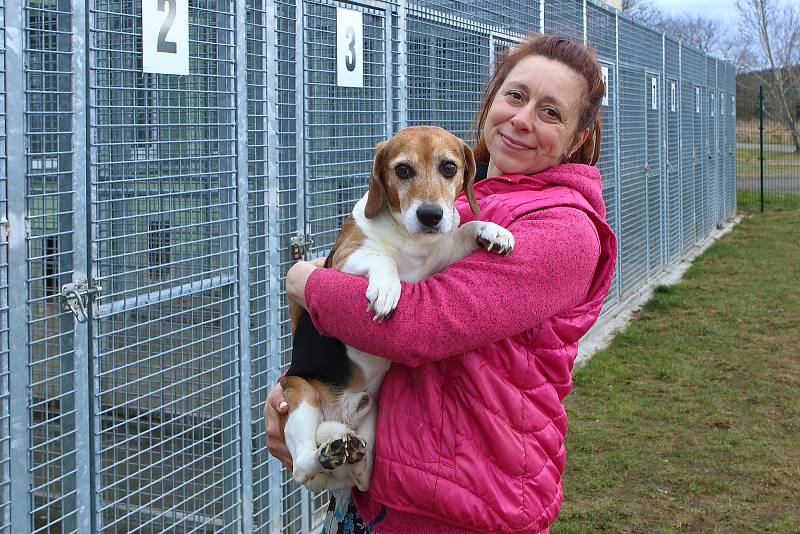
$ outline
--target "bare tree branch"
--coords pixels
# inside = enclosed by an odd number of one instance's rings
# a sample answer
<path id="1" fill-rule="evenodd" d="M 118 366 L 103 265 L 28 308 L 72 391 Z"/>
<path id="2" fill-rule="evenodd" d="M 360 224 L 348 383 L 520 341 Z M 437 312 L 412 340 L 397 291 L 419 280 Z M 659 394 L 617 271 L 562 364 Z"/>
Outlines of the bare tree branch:
<path id="1" fill-rule="evenodd" d="M 737 0 L 737 7 L 741 20 L 741 27 L 757 32 L 758 40 L 766 69 L 758 75 L 772 97 L 777 101 L 777 115 L 790 134 L 796 152 L 800 152 L 800 136 L 798 130 L 798 101 L 800 97 L 797 81 L 797 72 L 800 67 L 798 54 L 800 35 L 800 8 L 792 5 L 781 6 L 774 0 Z"/>

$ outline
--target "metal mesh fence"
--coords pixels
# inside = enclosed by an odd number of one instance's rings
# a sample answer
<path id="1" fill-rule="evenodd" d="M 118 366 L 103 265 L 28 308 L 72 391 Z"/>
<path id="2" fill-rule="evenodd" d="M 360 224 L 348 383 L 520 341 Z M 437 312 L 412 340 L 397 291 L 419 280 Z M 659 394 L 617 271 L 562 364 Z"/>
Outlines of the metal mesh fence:
<path id="1" fill-rule="evenodd" d="M 546 30 L 584 40 L 595 48 L 607 77 L 608 95 L 600 111 L 604 134 L 600 160 L 609 223 L 620 238 L 620 261 L 603 314 L 617 310 L 735 210 L 734 68 L 633 22 L 592 1 L 444 1 L 198 0 L 189 5 L 189 75 L 143 73 L 141 0 L 27 0 L 11 4 L 0 0 L 3 46 L 0 50 L 0 505 L 0 532 L 309 532 L 318 527 L 328 497 L 302 491 L 266 451 L 261 409 L 266 393 L 288 363 L 291 344 L 283 282 L 295 245 L 312 257 L 327 254 L 343 220 L 366 189 L 375 145 L 405 125 L 438 124 L 473 142 L 472 121 L 496 56 L 531 32 Z M 344 87 L 337 76 L 337 9 L 359 12 L 363 23 L 363 87 Z"/>
<path id="2" fill-rule="evenodd" d="M 6 129 L 6 98 L 4 90 L 0 95 L 0 215 L 3 226 L 0 230 L 0 530 L 7 531 L 10 527 L 10 506 L 11 498 L 10 475 L 11 453 L 10 428 L 9 317 L 8 237 L 7 226 L 8 203 L 7 190 L 8 177 L 7 172 Z M 0 0 L 0 87 L 5 87 L 6 82 L 5 71 L 5 2 Z"/>
<path id="3" fill-rule="evenodd" d="M 25 83 L 25 162 L 25 175 L 26 219 L 28 228 L 27 281 L 26 287 L 30 318 L 28 325 L 29 355 L 29 373 L 27 378 L 29 401 L 28 462 L 30 466 L 30 530 L 43 532 L 56 528 L 64 532 L 77 532 L 76 523 L 76 410 L 86 408 L 76 406 L 75 331 L 73 316 L 60 305 L 60 286 L 72 280 L 73 266 L 73 141 L 71 133 L 72 92 L 71 55 L 72 12 L 69 3 L 44 0 L 28 0 L 24 4 L 22 21 L 27 38 L 24 43 Z"/>
<path id="4" fill-rule="evenodd" d="M 800 209 L 800 153 L 794 141 L 793 129 L 800 134 L 800 108 L 796 109 L 793 121 L 787 115 L 783 98 L 774 79 L 765 77 L 746 79 L 741 82 L 734 102 L 729 97 L 725 97 L 726 111 L 723 115 L 729 122 L 722 135 L 735 135 L 735 141 L 728 141 L 727 145 L 735 150 L 737 198 L 741 209 L 748 211 Z M 794 97 L 800 103 L 800 89 L 794 96 L 789 90 L 784 95 L 790 103 Z M 735 194 L 728 189 L 728 200 Z M 732 73 L 727 73 L 728 79 L 732 78 Z M 729 154 L 725 161 L 733 159 Z"/>

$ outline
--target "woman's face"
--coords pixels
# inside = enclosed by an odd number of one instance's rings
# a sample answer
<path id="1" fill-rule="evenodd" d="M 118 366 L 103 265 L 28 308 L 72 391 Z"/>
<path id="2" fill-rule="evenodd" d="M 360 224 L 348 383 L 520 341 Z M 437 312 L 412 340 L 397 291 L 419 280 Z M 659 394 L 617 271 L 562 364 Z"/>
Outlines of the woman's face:
<path id="1" fill-rule="evenodd" d="M 564 64 L 541 56 L 528 56 L 520 61 L 509 73 L 493 100 L 484 125 L 484 136 L 490 157 L 488 175 L 533 174 L 565 160 L 589 135 L 588 127 L 576 136 L 579 119 L 586 105 L 587 85 L 582 76 Z"/>

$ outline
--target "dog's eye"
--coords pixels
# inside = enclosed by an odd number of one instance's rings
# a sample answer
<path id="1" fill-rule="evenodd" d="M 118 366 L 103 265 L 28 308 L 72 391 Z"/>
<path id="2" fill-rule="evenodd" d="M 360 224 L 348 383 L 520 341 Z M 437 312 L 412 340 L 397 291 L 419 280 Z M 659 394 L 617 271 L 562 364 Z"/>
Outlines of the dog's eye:
<path id="1" fill-rule="evenodd" d="M 411 167 L 405 164 L 399 164 L 394 169 L 395 173 L 399 178 L 404 179 L 408 179 L 413 177 L 415 173 Z"/>
<path id="2" fill-rule="evenodd" d="M 458 169 L 454 162 L 449 161 L 441 163 L 439 167 L 439 172 L 445 177 L 449 178 L 454 177 Z"/>

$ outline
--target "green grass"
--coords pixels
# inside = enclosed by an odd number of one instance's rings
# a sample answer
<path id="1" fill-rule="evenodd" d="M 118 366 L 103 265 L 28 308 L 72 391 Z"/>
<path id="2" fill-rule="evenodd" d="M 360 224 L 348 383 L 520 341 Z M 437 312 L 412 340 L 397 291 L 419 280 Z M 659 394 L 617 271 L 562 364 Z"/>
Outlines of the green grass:
<path id="1" fill-rule="evenodd" d="M 800 209 L 800 194 L 782 193 L 776 193 L 766 192 L 764 198 L 765 212 L 792 210 L 796 210 Z M 760 211 L 760 195 L 758 191 L 737 191 L 737 207 L 739 211 L 750 213 L 755 213 Z"/>
<path id="2" fill-rule="evenodd" d="M 625 331 L 575 375 L 575 388 L 566 401 L 569 423 L 565 500 L 561 515 L 552 530 L 555 534 L 604 532 L 778 532 L 796 534 L 800 528 L 800 298 L 800 211 L 767 213 L 748 217 L 697 260 L 678 286 L 661 287 Z"/>
<path id="3" fill-rule="evenodd" d="M 782 152 L 766 151 L 764 155 L 765 157 L 765 173 L 766 175 L 780 171 L 784 174 L 790 171 L 800 177 L 800 153 L 790 152 Z M 740 176 L 758 176 L 760 171 L 759 151 L 756 149 L 747 149 L 737 148 L 736 152 L 737 170 Z"/>

